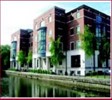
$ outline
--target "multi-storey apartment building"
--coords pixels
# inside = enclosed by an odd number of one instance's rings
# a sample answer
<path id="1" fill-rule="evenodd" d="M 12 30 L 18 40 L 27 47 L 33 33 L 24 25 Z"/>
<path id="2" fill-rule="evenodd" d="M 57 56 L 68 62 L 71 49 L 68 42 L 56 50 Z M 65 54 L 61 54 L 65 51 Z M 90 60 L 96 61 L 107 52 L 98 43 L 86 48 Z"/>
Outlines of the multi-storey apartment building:
<path id="1" fill-rule="evenodd" d="M 92 56 L 89 58 L 88 59 L 83 49 L 80 48 L 81 42 L 79 38 L 79 34 L 84 32 L 84 26 L 87 25 L 88 25 L 92 33 L 95 34 L 96 38 L 96 40 L 100 40 L 101 37 L 104 32 L 106 34 L 106 38 L 110 41 L 110 16 L 107 15 L 99 11 L 85 5 L 83 5 L 79 7 L 67 13 L 64 11 L 66 10 L 58 7 L 54 7 L 40 16 L 34 20 L 33 39 L 33 60 L 32 65 L 34 69 L 39 69 L 52 70 L 53 72 L 53 68 L 54 68 L 50 61 L 50 55 L 51 55 L 49 51 L 51 40 L 50 42 L 50 37 L 51 37 L 55 40 L 59 37 L 61 37 L 61 44 L 60 48 L 62 48 L 64 53 L 66 57 L 63 61 L 59 63 L 59 67 L 57 68 L 56 69 L 56 73 L 61 74 L 65 74 L 66 71 L 69 75 L 86 75 L 84 74 L 90 71 L 93 71 L 94 64 L 93 60 L 93 56 Z M 99 52 L 96 46 L 95 55 L 95 70 L 98 71 L 102 71 L 110 69 L 107 67 L 105 63 L 102 66 L 99 62 Z"/>
<path id="2" fill-rule="evenodd" d="M 25 54 L 27 57 L 29 49 L 33 50 L 31 49 L 32 47 L 32 40 L 31 42 L 32 35 L 31 35 L 33 31 L 31 29 L 23 30 L 25 29 L 21 29 L 11 35 L 11 49 L 10 64 L 11 67 L 19 68 L 18 57 L 17 56 L 19 51 L 22 50 Z"/>
<path id="3" fill-rule="evenodd" d="M 84 74 L 90 71 L 94 70 L 94 62 L 95 64 L 95 70 L 97 71 L 101 71 L 108 70 L 108 67 L 106 67 L 105 62 L 102 66 L 101 64 L 98 58 L 99 58 L 99 52 L 97 47 L 96 46 L 95 55 L 95 62 L 92 60 L 94 59 L 92 55 L 90 58 L 87 58 L 86 54 L 85 53 L 80 47 L 81 43 L 79 39 L 79 33 L 83 33 L 84 31 L 84 26 L 87 25 L 88 25 L 92 33 L 96 35 L 96 40 L 102 39 L 101 38 L 104 32 L 106 34 L 106 38 L 110 41 L 110 17 L 107 15 L 94 9 L 87 6 L 83 5 L 71 11 L 66 14 L 67 16 L 67 31 L 68 43 L 67 61 L 68 61 L 67 66 L 69 70 L 70 75 L 71 74 L 75 73 L 76 74 L 86 75 Z M 101 42 L 99 41 L 98 41 L 99 43 Z M 109 63 L 109 60 L 108 61 Z"/>

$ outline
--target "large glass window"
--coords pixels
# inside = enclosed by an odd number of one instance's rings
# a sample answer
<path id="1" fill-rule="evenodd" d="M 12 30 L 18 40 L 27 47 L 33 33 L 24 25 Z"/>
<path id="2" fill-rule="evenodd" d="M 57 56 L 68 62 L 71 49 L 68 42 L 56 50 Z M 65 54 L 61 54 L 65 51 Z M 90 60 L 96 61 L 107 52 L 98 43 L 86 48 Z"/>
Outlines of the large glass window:
<path id="1" fill-rule="evenodd" d="M 80 55 L 73 55 L 75 56 L 71 56 L 71 67 L 80 67 Z"/>

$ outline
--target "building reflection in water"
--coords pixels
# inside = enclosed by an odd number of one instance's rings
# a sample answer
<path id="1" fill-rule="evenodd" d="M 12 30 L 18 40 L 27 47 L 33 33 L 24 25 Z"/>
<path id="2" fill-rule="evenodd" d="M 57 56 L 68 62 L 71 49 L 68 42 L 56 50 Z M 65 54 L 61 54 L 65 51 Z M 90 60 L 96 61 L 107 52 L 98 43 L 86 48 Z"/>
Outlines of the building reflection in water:
<path id="1" fill-rule="evenodd" d="M 98 95 L 98 93 L 94 94 L 94 93 L 87 91 L 89 92 L 82 90 L 79 91 L 75 90 L 75 91 L 71 89 L 67 89 L 60 87 L 54 85 L 46 82 L 30 79 L 23 78 L 11 76 L 9 78 L 9 97 L 97 97 L 104 96 L 102 97 L 108 96 L 110 95 L 106 95 L 102 94 L 101 96 L 100 92 Z"/>

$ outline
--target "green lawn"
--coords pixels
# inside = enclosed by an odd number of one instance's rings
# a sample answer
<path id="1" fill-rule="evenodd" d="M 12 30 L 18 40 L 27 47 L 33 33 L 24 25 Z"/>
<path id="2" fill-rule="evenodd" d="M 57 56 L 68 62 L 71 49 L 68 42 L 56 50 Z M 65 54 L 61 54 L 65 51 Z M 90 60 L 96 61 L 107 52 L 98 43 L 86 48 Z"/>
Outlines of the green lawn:
<path id="1" fill-rule="evenodd" d="M 94 75 L 92 76 L 87 76 L 85 77 L 93 78 L 97 78 L 106 79 L 110 79 L 110 76 L 108 75 Z"/>

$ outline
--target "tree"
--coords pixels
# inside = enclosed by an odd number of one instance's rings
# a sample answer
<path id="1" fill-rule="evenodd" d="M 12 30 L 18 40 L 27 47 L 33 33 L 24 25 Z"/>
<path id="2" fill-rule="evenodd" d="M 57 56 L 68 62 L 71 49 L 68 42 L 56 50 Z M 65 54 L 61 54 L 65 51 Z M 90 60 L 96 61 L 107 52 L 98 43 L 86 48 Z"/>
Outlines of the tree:
<path id="1" fill-rule="evenodd" d="M 8 45 L 1 45 L 0 48 L 1 62 L 2 69 L 6 69 L 10 67 L 10 46 Z"/>
<path id="2" fill-rule="evenodd" d="M 93 67 L 95 72 L 95 36 L 90 30 L 88 26 L 85 26 L 84 29 L 84 33 L 82 33 L 80 34 L 81 44 L 81 48 L 86 52 L 84 53 L 88 56 L 86 57 L 91 57 L 89 56 L 93 55 L 93 60 L 94 64 Z"/>
<path id="3" fill-rule="evenodd" d="M 21 67 L 23 67 L 23 65 L 24 65 L 26 61 L 25 56 L 25 54 L 21 49 L 18 54 L 18 60 L 19 62 Z"/>
<path id="4" fill-rule="evenodd" d="M 106 65 L 108 68 L 108 60 L 110 56 L 110 44 L 108 39 L 107 39 L 105 34 L 102 34 L 102 37 L 95 37 L 95 36 L 90 30 L 88 26 L 85 26 L 84 31 L 84 33 L 80 34 L 81 44 L 82 42 L 81 46 L 83 50 L 84 49 L 85 52 L 88 57 L 91 57 L 89 56 L 93 55 L 93 63 L 94 61 L 93 65 L 94 63 L 93 67 L 95 72 L 95 51 L 96 49 L 99 50 L 99 61 L 101 64 L 101 66 L 103 62 L 106 61 Z M 99 48 L 96 48 L 97 47 Z"/>
<path id="5" fill-rule="evenodd" d="M 100 55 L 101 60 L 100 58 L 101 62 L 101 63 L 106 62 L 106 66 L 108 67 L 108 60 L 110 57 L 110 43 L 108 39 L 107 39 L 105 34 L 102 35 L 102 36 L 100 48 L 99 47 Z"/>
<path id="6" fill-rule="evenodd" d="M 58 67 L 56 66 L 60 64 L 58 63 L 63 61 L 61 60 L 63 60 L 65 56 L 63 55 L 62 48 L 60 48 L 61 42 L 60 43 L 60 38 L 56 39 L 58 40 L 53 40 L 51 37 L 50 41 L 51 39 L 50 53 L 51 51 L 51 62 L 53 66 L 54 64 L 54 67 Z"/>
<path id="7" fill-rule="evenodd" d="M 93 33 L 91 33 L 89 27 L 87 26 L 85 26 L 84 31 L 85 32 L 80 34 L 81 44 L 81 48 L 84 49 L 85 52 L 88 57 L 89 57 L 93 54 L 95 49 L 93 44 L 95 44 L 93 42 L 95 37 Z"/>
<path id="8" fill-rule="evenodd" d="M 33 51 L 29 50 L 27 60 L 27 64 L 30 65 L 31 65 L 32 61 L 32 52 Z"/>

